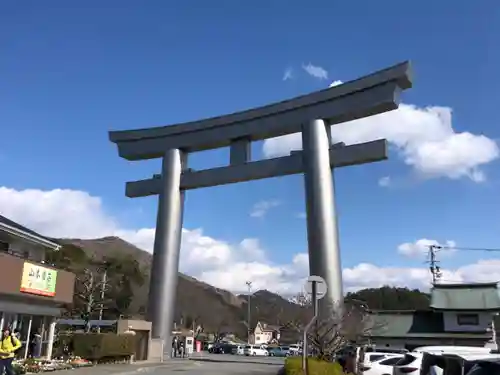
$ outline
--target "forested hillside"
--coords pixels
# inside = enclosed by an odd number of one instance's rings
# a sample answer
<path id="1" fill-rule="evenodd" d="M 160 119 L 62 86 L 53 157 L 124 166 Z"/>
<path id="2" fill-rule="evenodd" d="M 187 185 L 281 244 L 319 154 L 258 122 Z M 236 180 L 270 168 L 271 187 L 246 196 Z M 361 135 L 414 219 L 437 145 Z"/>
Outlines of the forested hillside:
<path id="1" fill-rule="evenodd" d="M 93 240 L 65 239 L 56 240 L 64 246 L 60 251 L 50 253 L 48 257 L 50 262 L 61 268 L 69 269 L 77 274 L 76 292 L 73 307 L 67 313 L 71 316 L 80 316 L 85 312 L 88 305 L 88 295 L 85 291 L 91 289 L 97 301 L 91 310 L 91 317 L 96 319 L 98 312 L 99 296 L 103 271 L 107 270 L 108 283 L 103 303 L 105 307 L 104 318 L 115 319 L 119 316 L 128 316 L 139 317 L 144 315 L 147 302 L 151 254 L 115 237 L 107 237 Z M 200 324 L 207 330 L 215 332 L 230 331 L 244 335 L 247 329 L 247 296 L 238 296 L 228 291 L 214 287 L 179 272 L 179 278 L 176 309 L 176 322 L 190 328 L 193 323 Z M 379 288 L 364 289 L 347 295 L 345 299 L 354 299 L 362 301 L 372 310 L 400 310 L 427 309 L 429 305 L 429 296 L 421 291 L 404 288 L 383 287 Z M 256 291 L 251 298 L 251 306 L 252 326 L 259 320 L 272 324 L 282 325 L 293 320 L 302 320 L 306 316 L 304 308 L 289 301 L 289 299 L 267 291 Z"/>

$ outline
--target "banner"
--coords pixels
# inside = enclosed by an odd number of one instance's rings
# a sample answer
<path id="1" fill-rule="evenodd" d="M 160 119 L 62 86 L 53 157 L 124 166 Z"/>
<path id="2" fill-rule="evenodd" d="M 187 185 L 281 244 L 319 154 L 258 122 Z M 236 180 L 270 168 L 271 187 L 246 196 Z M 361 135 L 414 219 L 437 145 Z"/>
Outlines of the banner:
<path id="1" fill-rule="evenodd" d="M 53 269 L 47 268 L 40 265 L 27 262 L 24 262 L 20 291 L 26 293 L 37 295 L 53 297 L 55 294 L 57 275 L 57 271 Z"/>

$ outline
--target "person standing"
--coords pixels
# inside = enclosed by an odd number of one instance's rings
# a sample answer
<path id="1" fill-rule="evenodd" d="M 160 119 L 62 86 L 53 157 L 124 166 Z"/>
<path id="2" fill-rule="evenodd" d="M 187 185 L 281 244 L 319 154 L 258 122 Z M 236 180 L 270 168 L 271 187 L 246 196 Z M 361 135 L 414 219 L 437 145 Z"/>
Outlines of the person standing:
<path id="1" fill-rule="evenodd" d="M 185 349 L 184 340 L 181 339 L 179 343 L 179 347 L 180 357 L 183 358 L 185 357 Z"/>
<path id="2" fill-rule="evenodd" d="M 178 340 L 176 336 L 174 336 L 172 340 L 172 347 L 171 352 L 172 350 L 171 357 L 173 358 L 177 357 L 178 349 Z"/>
<path id="3" fill-rule="evenodd" d="M 15 352 L 20 349 L 22 345 L 19 339 L 13 334 L 9 328 L 5 328 L 3 331 L 2 336 L 0 340 L 0 373 L 1 375 L 5 369 L 5 375 L 15 375 L 12 363 L 15 355 Z"/>

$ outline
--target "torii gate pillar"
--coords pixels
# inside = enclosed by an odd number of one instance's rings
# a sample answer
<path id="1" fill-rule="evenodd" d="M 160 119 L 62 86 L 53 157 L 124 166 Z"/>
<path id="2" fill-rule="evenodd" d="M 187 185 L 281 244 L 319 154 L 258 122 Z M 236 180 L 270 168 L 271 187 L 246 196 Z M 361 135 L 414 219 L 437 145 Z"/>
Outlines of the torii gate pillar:
<path id="1" fill-rule="evenodd" d="M 323 277 L 327 284 L 327 298 L 320 300 L 320 304 L 327 303 L 335 303 L 342 306 L 343 300 L 343 295 L 340 252 L 333 176 L 330 157 L 330 126 L 326 126 L 323 120 L 313 120 L 303 125 L 302 132 L 306 210 L 309 263 L 310 275 L 315 275 Z M 324 312 L 325 307 L 321 306 Z"/>

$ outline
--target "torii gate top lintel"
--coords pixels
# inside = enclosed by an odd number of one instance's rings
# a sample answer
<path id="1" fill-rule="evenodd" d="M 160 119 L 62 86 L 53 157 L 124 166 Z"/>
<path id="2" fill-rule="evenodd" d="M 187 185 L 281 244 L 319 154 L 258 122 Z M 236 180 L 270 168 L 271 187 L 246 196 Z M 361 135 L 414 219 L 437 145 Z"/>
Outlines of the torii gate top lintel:
<path id="1" fill-rule="evenodd" d="M 317 118 L 323 119 L 328 124 L 332 125 L 365 117 L 392 110 L 397 108 L 400 91 L 412 87 L 410 62 L 405 62 L 340 85 L 288 100 L 232 114 L 191 122 L 166 126 L 124 131 L 109 131 L 109 140 L 117 144 L 120 156 L 128 160 L 142 160 L 163 157 L 166 150 L 175 148 L 190 152 L 229 146 L 240 139 L 249 142 L 300 132 L 302 124 Z"/>

